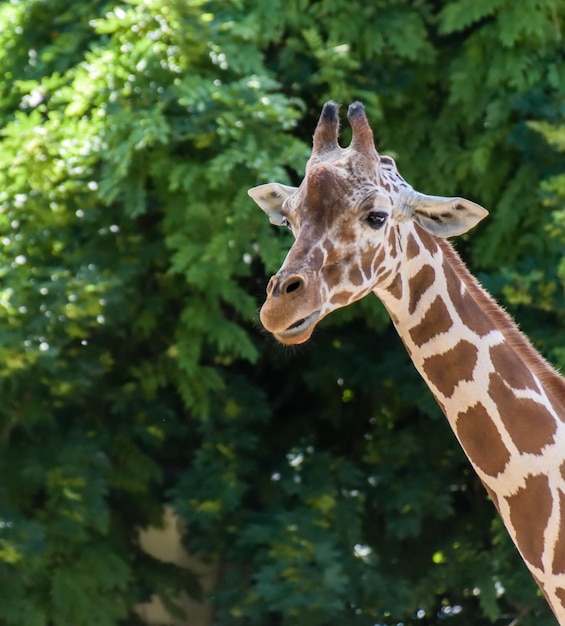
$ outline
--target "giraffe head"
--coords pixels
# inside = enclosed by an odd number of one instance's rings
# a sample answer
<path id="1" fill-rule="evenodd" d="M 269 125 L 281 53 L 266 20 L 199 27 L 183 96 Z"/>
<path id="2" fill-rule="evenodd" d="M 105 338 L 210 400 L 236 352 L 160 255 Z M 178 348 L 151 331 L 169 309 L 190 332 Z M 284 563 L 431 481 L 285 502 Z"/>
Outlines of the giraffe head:
<path id="1" fill-rule="evenodd" d="M 445 237 L 462 234 L 471 228 L 488 213 L 475 203 L 459 198 L 429 196 L 415 191 L 400 175 L 392 158 L 379 155 L 374 146 L 373 135 L 361 103 L 354 103 L 349 107 L 348 117 L 352 130 L 352 143 L 345 149 L 338 145 L 339 122 L 337 105 L 330 101 L 324 105 L 314 134 L 312 154 L 307 164 L 305 177 L 298 189 L 274 182 L 250 189 L 248 193 L 267 214 L 273 224 L 290 227 L 295 237 L 295 241 L 278 273 L 271 278 L 267 288 L 267 297 L 260 314 L 262 325 L 284 344 L 297 344 L 307 340 L 320 320 L 333 310 L 359 299 L 374 289 L 390 287 L 398 274 L 402 256 L 399 240 L 399 228 L 415 228 L 414 223 L 436 236 Z"/>

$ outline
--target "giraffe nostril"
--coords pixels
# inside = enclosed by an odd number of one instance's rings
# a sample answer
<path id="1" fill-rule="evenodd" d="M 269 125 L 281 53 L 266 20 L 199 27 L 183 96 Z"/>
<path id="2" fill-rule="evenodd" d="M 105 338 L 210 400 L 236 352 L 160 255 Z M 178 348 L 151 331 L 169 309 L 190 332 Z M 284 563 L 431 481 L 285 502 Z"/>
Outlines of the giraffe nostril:
<path id="1" fill-rule="evenodd" d="M 300 289 L 302 285 L 301 281 L 296 280 L 298 281 L 294 281 L 285 287 L 285 293 L 291 293 Z"/>
<path id="2" fill-rule="evenodd" d="M 280 294 L 287 295 L 300 291 L 305 285 L 304 279 L 300 276 L 294 275 L 296 276 L 291 276 L 284 280 L 280 286 Z"/>

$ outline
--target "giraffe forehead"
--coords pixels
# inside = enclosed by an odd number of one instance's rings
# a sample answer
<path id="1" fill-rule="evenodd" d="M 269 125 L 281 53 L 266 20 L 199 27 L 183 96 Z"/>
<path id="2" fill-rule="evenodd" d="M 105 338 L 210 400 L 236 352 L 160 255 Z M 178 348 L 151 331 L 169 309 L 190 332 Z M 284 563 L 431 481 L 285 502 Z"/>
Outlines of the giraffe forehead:
<path id="1" fill-rule="evenodd" d="M 319 165 L 309 170 L 303 183 L 305 191 L 305 198 L 307 205 L 313 208 L 328 209 L 332 208 L 337 204 L 342 204 L 350 191 L 351 183 L 346 177 L 342 176 L 336 168 L 323 165 Z"/>
<path id="2" fill-rule="evenodd" d="M 343 156 L 348 150 L 340 150 L 341 158 L 308 164 L 305 177 L 297 193 L 289 199 L 287 207 L 294 223 L 298 228 L 298 237 L 291 254 L 292 263 L 305 263 L 319 268 L 321 257 L 324 265 L 347 261 L 353 263 L 362 259 L 364 250 L 372 259 L 374 255 L 374 243 L 370 241 L 370 234 L 363 219 L 373 207 L 391 209 L 393 205 L 391 194 L 379 185 L 378 169 L 373 161 L 372 169 L 365 163 L 358 169 L 359 159 Z M 371 262 L 365 272 L 370 274 Z"/>
<path id="3" fill-rule="evenodd" d="M 340 161 L 333 163 L 326 163 L 316 164 L 308 168 L 306 176 L 296 197 L 296 209 L 300 214 L 302 222 L 315 222 L 328 227 L 338 219 L 341 223 L 350 216 L 355 217 L 362 208 L 364 201 L 369 201 L 380 195 L 380 205 L 392 204 L 389 193 L 382 187 L 378 183 L 375 170 L 368 172 L 355 170 L 350 161 Z"/>

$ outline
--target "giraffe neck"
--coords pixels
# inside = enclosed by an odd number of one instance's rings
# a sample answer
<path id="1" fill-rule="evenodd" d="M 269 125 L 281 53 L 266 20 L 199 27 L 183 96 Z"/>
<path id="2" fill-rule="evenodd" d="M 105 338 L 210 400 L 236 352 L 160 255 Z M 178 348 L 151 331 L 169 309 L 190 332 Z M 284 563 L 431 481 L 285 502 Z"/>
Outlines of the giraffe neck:
<path id="1" fill-rule="evenodd" d="M 387 289 L 377 288 L 374 293 L 383 301 L 416 367 L 433 393 L 470 461 L 492 498 L 514 542 L 547 598 L 561 625 L 565 626 L 565 382 L 540 356 L 510 318 L 474 279 L 448 242 L 433 237 L 415 225 L 400 225 L 397 243 L 404 257 L 400 264 L 401 270 Z"/>

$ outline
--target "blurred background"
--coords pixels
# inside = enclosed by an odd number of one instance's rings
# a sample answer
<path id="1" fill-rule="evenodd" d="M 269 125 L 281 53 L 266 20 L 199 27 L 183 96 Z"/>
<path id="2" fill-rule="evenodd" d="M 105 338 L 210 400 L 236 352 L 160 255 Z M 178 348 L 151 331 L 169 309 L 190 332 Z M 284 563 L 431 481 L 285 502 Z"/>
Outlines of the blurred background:
<path id="1" fill-rule="evenodd" d="M 310 343 L 292 350 L 276 344 L 260 327 L 258 315 L 268 277 L 277 270 L 290 244 L 290 233 L 274 228 L 246 194 L 248 187 L 271 181 L 299 184 L 308 158 L 312 133 L 324 100 L 364 101 L 380 152 L 394 155 L 403 176 L 423 193 L 466 196 L 489 209 L 491 217 L 455 245 L 474 273 L 519 322 L 539 350 L 558 367 L 565 367 L 565 58 L 563 36 L 565 5 L 562 0 L 98 0 L 3 0 L 0 6 L 0 618 L 1 626 L 136 626 L 147 622 L 191 626 L 549 626 L 555 623 L 432 397 L 418 377 L 377 298 L 370 297 L 325 319 Z"/>

